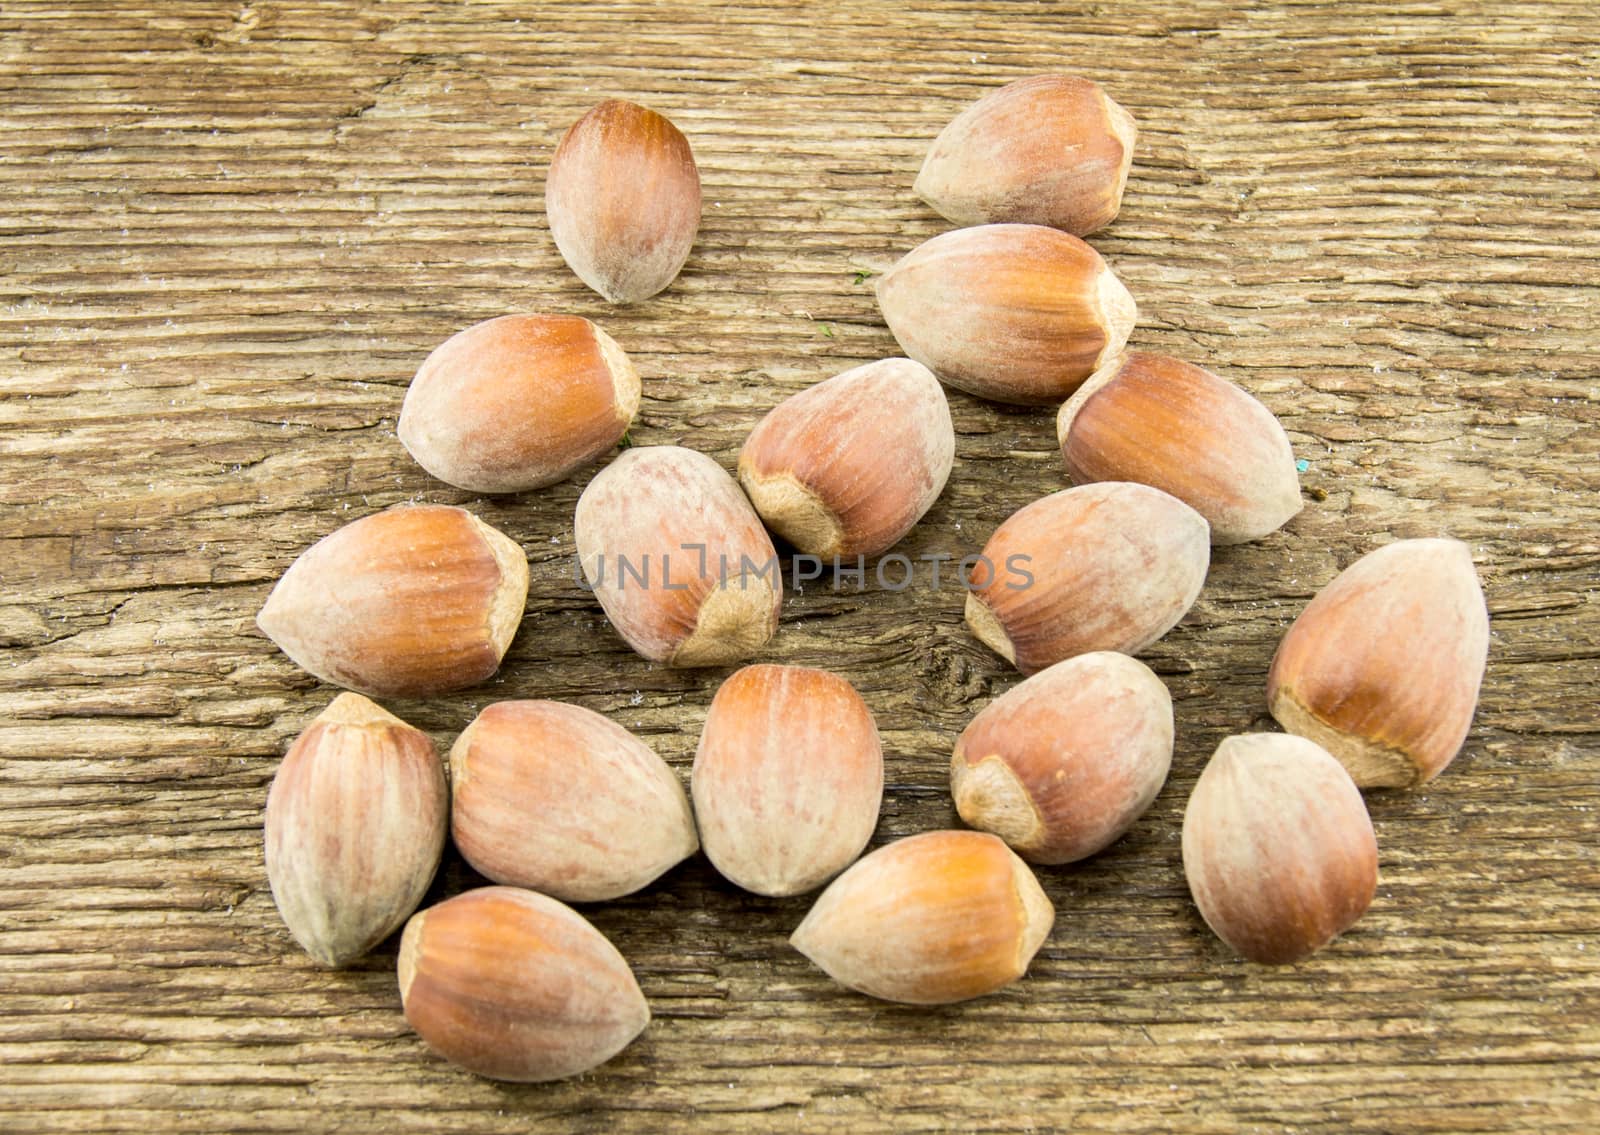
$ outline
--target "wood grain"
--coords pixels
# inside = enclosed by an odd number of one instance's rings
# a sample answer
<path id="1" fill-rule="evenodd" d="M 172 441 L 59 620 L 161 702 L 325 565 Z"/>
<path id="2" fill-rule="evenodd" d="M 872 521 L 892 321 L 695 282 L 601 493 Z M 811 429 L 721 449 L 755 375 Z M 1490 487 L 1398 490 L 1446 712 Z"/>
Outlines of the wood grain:
<path id="1" fill-rule="evenodd" d="M 1592 1131 L 1600 1126 L 1600 590 L 1600 157 L 1600 31 L 1589 2 L 1099 3 L 749 4 L 6 2 L 0 16 L 0 1129 L 19 1132 L 410 1131 Z M 461 326 L 504 312 L 546 309 L 595 317 L 633 356 L 647 387 L 635 442 L 691 444 L 728 465 L 765 408 L 822 377 L 895 351 L 864 278 L 946 226 L 909 191 L 927 142 L 971 98 L 1009 79 L 1059 68 L 1100 79 L 1140 122 L 1140 142 L 1122 216 L 1093 239 L 1142 303 L 1133 345 L 1187 356 L 1245 384 L 1283 418 L 1301 460 L 1308 507 L 1283 533 L 1218 553 L 1200 605 L 1146 656 L 1173 690 L 1180 734 L 1171 782 L 1131 835 L 1086 864 L 1041 872 L 1060 919 L 1027 979 L 996 997 L 933 1012 L 885 1006 L 837 989 L 784 943 L 807 904 L 740 895 L 697 857 L 639 896 L 588 911 L 633 964 L 656 1016 L 642 1039 L 597 1073 L 553 1086 L 508 1088 L 466 1076 L 429 1054 L 400 1018 L 392 941 L 352 972 L 323 973 L 297 951 L 274 911 L 262 869 L 261 806 L 287 741 L 333 697 L 254 631 L 253 614 L 296 553 L 340 524 L 402 500 L 464 503 L 528 547 L 535 573 L 526 622 L 497 679 L 465 694 L 388 706 L 446 745 L 487 701 L 516 695 L 574 699 L 640 732 L 685 774 L 718 673 L 670 673 L 628 653 L 571 575 L 571 510 L 587 474 L 536 495 L 479 499 L 432 482 L 393 436 L 405 384 L 430 349 Z M 1494 616 L 1490 669 L 1475 729 L 1454 768 L 1420 794 L 1372 794 L 1383 876 L 1371 914 L 1325 954 L 1284 971 L 1244 965 L 1208 934 L 1189 901 L 1177 857 L 1182 805 L 1206 756 L 1227 733 L 1266 727 L 1262 683 L 1277 638 L 1311 593 L 1357 555 L 1393 538 L 1446 532 L 1471 542 Z M 956 822 L 945 783 L 949 746 L 979 704 L 1017 678 L 966 634 L 948 575 L 943 589 L 809 586 L 790 597 L 768 659 L 834 667 L 859 686 L 884 731 L 889 789 L 876 842 Z M 543 220 L 542 179 L 562 129 L 606 95 L 637 98 L 669 115 L 692 140 L 706 189 L 704 225 L 682 278 L 654 301 L 612 310 L 564 269 Z M 1064 484 L 1050 416 L 952 396 L 959 452 L 950 488 L 902 550 L 972 552 L 1011 510 Z M 476 883 L 452 851 L 433 898 Z"/>

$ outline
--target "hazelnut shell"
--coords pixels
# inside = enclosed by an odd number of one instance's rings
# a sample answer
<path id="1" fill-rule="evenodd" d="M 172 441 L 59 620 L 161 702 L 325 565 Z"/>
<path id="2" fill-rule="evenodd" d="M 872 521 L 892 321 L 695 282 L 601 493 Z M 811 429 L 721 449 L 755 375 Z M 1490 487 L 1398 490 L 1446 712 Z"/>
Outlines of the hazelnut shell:
<path id="1" fill-rule="evenodd" d="M 765 523 L 801 551 L 826 559 L 879 555 L 905 536 L 938 498 L 948 479 L 954 459 L 954 432 L 945 393 L 928 368 L 908 359 L 885 359 L 846 371 L 794 395 L 771 410 L 754 429 L 741 452 L 737 476 Z"/>
<path id="2" fill-rule="evenodd" d="M 274 776 L 265 811 L 265 862 L 273 898 L 289 930 L 307 953 L 323 965 L 339 968 L 361 957 L 402 925 L 422 899 L 440 864 L 448 824 L 448 790 L 438 754 L 429 737 L 357 693 L 340 694 L 293 742 Z"/>
<path id="3" fill-rule="evenodd" d="M 297 664 L 319 679 L 373 696 L 422 697 L 474 685 L 494 675 L 520 623 L 528 590 L 529 571 L 525 554 L 511 539 L 464 510 L 448 505 L 399 506 L 353 522 L 331 533 L 298 557 L 271 592 L 257 619 L 258 627 Z"/>
<path id="4" fill-rule="evenodd" d="M 1184 816 L 1181 854 L 1186 876 L 1198 909 L 1213 932 L 1246 958 L 1266 964 L 1286 964 L 1308 957 L 1347 929 L 1366 911 L 1375 894 L 1378 872 L 1376 841 L 1362 796 L 1344 769 L 1326 751 L 1306 739 L 1286 734 L 1255 734 L 1230 737 L 1220 745 L 1197 781 Z"/>
<path id="5" fill-rule="evenodd" d="M 1171 699 L 1163 683 L 1145 664 L 1118 652 L 1094 652 L 1062 661 L 1032 676 L 994 700 L 975 717 L 957 741 L 952 760 L 952 795 L 964 822 L 1000 836 L 1025 859 L 1042 864 L 1061 864 L 1091 856 L 1119 838 L 1151 804 L 1166 780 L 1175 739 Z"/>
<path id="6" fill-rule="evenodd" d="M 415 914 L 405 927 L 398 960 L 399 987 L 406 1020 L 433 1050 L 478 1075 L 506 1081 L 541 1082 L 577 1075 L 611 1059 L 643 1031 L 651 1013 L 628 965 L 613 945 L 584 918 L 555 899 L 522 889 L 498 886 L 468 891 Z"/>
<path id="7" fill-rule="evenodd" d="M 489 704 L 458 738 L 450 753 L 453 839 L 469 864 L 494 882 L 530 888 L 570 903 L 615 899 L 643 888 L 698 849 L 696 831 L 687 796 L 675 773 L 657 754 L 625 728 L 584 707 L 552 701 L 516 700 Z"/>
<path id="8" fill-rule="evenodd" d="M 791 938 L 791 944 L 841 984 L 883 1000 L 929 1005 L 961 1001 L 993 993 L 1021 977 L 1053 925 L 1054 910 L 1030 869 L 997 836 L 972 831 L 935 831 L 900 839 L 862 858 L 827 888 Z"/>
<path id="9" fill-rule="evenodd" d="M 613 626 L 635 651 L 647 659 L 681 667 L 725 665 L 750 658 L 768 642 L 776 630 L 782 595 L 781 571 L 773 544 L 754 509 L 733 478 L 710 457 L 680 446 L 628 448 L 590 482 L 577 503 L 574 526 L 577 551 L 584 575 Z"/>
<path id="10" fill-rule="evenodd" d="M 914 185 L 915 192 L 946 218 L 960 225 L 1014 222 L 1047 225 L 1082 237 L 1110 223 L 1119 211 L 1133 153 L 1136 131 L 1132 117 L 1095 82 L 1066 75 L 1044 75 L 1018 80 L 986 94 L 955 117 L 934 141 Z"/>
<path id="11" fill-rule="evenodd" d="M 819 886 L 854 861 L 870 839 L 877 823 L 884 785 L 882 750 L 872 713 L 847 680 L 821 669 L 758 664 L 737 671 L 719 687 L 708 712 L 693 768 L 692 793 L 706 855 L 722 875 L 747 890 L 772 897 L 802 894 Z"/>
<path id="12" fill-rule="evenodd" d="M 1274 717 L 1289 731 L 1309 738 L 1333 753 L 1361 787 L 1414 787 L 1431 781 L 1456 757 L 1469 733 L 1487 663 L 1490 620 L 1469 547 L 1455 539 L 1437 538 L 1396 541 L 1362 557 L 1321 590 L 1293 623 L 1280 644 L 1268 675 L 1268 705 Z"/>
<path id="13" fill-rule="evenodd" d="M 553 238 L 565 261 L 586 285 L 614 304 L 636 302 L 658 294 L 677 277 L 692 248 L 701 217 L 702 197 L 698 171 L 688 140 L 665 116 L 625 100 L 611 99 L 591 109 L 565 133 L 552 159 L 546 186 L 546 210 Z"/>
<path id="14" fill-rule="evenodd" d="M 1107 649 L 1135 655 L 1166 634 L 1190 609 L 1202 588 L 1209 565 L 1209 529 L 1203 517 L 1171 495 L 1148 486 L 1122 482 L 1106 482 L 1062 490 L 1023 507 L 1004 522 L 990 538 L 970 579 L 965 619 L 976 637 L 1029 675 L 1078 654 Z"/>
<path id="15" fill-rule="evenodd" d="M 931 369 L 945 384 L 989 400 L 1029 405 L 1060 404 L 1085 379 L 1121 351 L 1138 317 L 1134 300 L 1097 252 L 1075 236 L 1039 225 L 995 224 L 951 231 L 932 238 L 903 257 L 877 283 L 877 300 L 888 326 L 907 355 Z"/>
<path id="16" fill-rule="evenodd" d="M 1240 387 L 1200 367 L 1169 356 L 1133 351 L 1108 364 L 1085 382 L 1058 413 L 1057 434 L 1067 472 L 1077 484 L 1129 480 L 1162 489 L 1194 508 L 1210 523 L 1213 544 L 1233 544 L 1258 539 L 1279 528 L 1300 511 L 1302 505 L 1294 456 L 1286 432 L 1269 410 Z"/>
<path id="17" fill-rule="evenodd" d="M 434 350 L 422 364 L 408 390 L 398 423 L 398 437 L 416 461 L 434 477 L 457 487 L 480 493 L 502 493 L 536 489 L 556 483 L 613 448 L 621 439 L 641 404 L 641 382 L 629 359 L 612 338 L 585 318 L 551 315 L 513 315 L 491 319 L 457 333 Z"/>

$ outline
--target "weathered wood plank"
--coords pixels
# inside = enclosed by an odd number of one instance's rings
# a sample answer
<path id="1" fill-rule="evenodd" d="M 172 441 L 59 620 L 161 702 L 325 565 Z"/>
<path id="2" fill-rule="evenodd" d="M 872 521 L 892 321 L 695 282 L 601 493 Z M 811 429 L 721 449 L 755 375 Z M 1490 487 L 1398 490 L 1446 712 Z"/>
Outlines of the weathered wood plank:
<path id="1" fill-rule="evenodd" d="M 1600 1125 L 1600 791 L 1600 429 L 1600 174 L 1595 150 L 1600 42 L 1589 5 L 1131 3 L 874 5 L 133 3 L 17 0 L 0 9 L 0 1129 L 21 1131 L 636 1130 L 1591 1130 Z M 393 437 L 405 383 L 429 348 L 468 322 L 510 310 L 555 309 L 596 317 L 630 351 L 647 383 L 639 443 L 685 442 L 730 463 L 751 423 L 777 399 L 833 372 L 896 351 L 863 278 L 945 226 L 908 189 L 928 140 L 963 103 L 1007 79 L 1057 68 L 1097 77 L 1138 117 L 1142 138 L 1122 217 L 1094 239 L 1142 304 L 1135 344 L 1189 356 L 1241 381 L 1281 415 L 1303 460 L 1307 511 L 1266 542 L 1219 551 L 1201 603 L 1147 658 L 1173 689 L 1181 730 L 1171 783 L 1131 835 L 1088 864 L 1040 873 L 1061 917 L 1027 980 L 991 999 L 929 1012 L 876 1004 L 837 989 L 784 944 L 807 904 L 739 895 L 697 859 L 643 894 L 589 911 L 633 963 L 657 1019 L 619 1059 L 580 1081 L 526 1089 L 479 1082 L 431 1057 L 399 1017 L 392 943 L 349 973 L 321 973 L 293 948 L 264 885 L 259 826 L 266 787 L 285 744 L 331 697 L 252 628 L 265 592 L 300 549 L 345 521 L 406 499 L 464 503 L 524 543 L 535 563 L 528 617 L 499 677 L 479 690 L 392 707 L 446 744 L 482 704 L 504 696 L 570 697 L 637 729 L 685 773 L 717 674 L 665 672 L 626 651 L 571 575 L 571 510 L 585 478 L 517 499 L 477 499 L 430 481 Z M 1372 913 L 1332 950 L 1288 971 L 1245 966 L 1209 935 L 1189 902 L 1176 851 L 1183 804 L 1207 753 L 1229 732 L 1267 726 L 1261 683 L 1279 634 L 1308 597 L 1343 565 L 1384 540 L 1448 531 L 1472 543 L 1494 616 L 1491 667 L 1477 724 L 1458 765 L 1424 793 L 1372 795 L 1383 877 Z M 883 727 L 890 784 L 877 842 L 954 822 L 944 776 L 949 745 L 978 704 L 1016 679 L 962 629 L 961 593 L 947 586 L 792 594 L 769 658 L 838 668 L 860 687 Z M 608 93 L 641 99 L 671 115 L 692 139 L 706 186 L 706 220 L 683 277 L 657 300 L 613 311 L 564 270 L 542 219 L 542 178 L 560 130 Z M 973 551 L 1009 511 L 1064 484 L 1050 418 L 952 396 L 959 460 L 949 491 L 903 547 L 908 554 Z M 452 852 L 436 897 L 475 882 Z"/>

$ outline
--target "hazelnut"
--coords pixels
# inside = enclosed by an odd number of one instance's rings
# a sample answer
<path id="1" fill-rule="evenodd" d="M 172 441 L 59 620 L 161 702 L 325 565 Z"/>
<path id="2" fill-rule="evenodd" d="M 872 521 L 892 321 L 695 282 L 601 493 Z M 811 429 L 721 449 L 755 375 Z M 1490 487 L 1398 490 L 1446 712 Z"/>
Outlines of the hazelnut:
<path id="1" fill-rule="evenodd" d="M 451 835 L 471 866 L 493 881 L 533 889 L 570 902 L 607 901 L 639 890 L 695 851 L 698 845 L 688 799 L 675 773 L 655 752 L 621 726 L 584 707 L 551 701 L 500 701 L 485 708 L 460 736 L 449 754 L 453 791 Z"/>
<path id="2" fill-rule="evenodd" d="M 954 460 L 954 433 L 946 396 L 928 368 L 907 359 L 885 359 L 841 373 L 783 401 L 763 418 L 744 445 L 737 477 L 766 524 L 801 551 L 821 558 L 876 556 L 904 537 L 942 493 Z"/>
<path id="3" fill-rule="evenodd" d="M 1333 754 L 1361 787 L 1414 787 L 1431 781 L 1455 758 L 1469 733 L 1487 663 L 1489 617 L 1468 546 L 1456 540 L 1438 538 L 1395 541 L 1357 560 L 1316 595 L 1283 637 L 1268 676 L 1268 703 L 1273 716 L 1289 731 L 1311 739 Z"/>
<path id="4" fill-rule="evenodd" d="M 1037 225 L 997 224 L 951 231 L 932 238 L 902 258 L 877 283 L 877 299 L 886 322 L 907 355 L 931 369 L 944 383 L 978 396 L 1002 402 L 1036 405 L 1060 403 L 1087 377 L 1121 351 L 1136 321 L 1135 300 L 1092 247 L 1070 234 Z"/>
<path id="5" fill-rule="evenodd" d="M 1131 352 L 1108 364 L 1086 381 L 1060 410 L 1056 426 L 1066 469 L 1075 482 L 1134 481 L 1162 489 L 1194 508 L 1209 522 L 1213 544 L 1232 544 L 1258 539 L 1281 527 L 1302 508 L 1294 456 L 1286 433 L 1269 410 L 1241 388 L 1198 366 L 1161 354 Z"/>
<path id="6" fill-rule="evenodd" d="M 792 945 L 842 985 L 881 999 L 916 1004 L 944 1004 L 987 995 L 1020 978 L 1050 931 L 1055 911 L 1029 868 L 998 837 L 980 832 L 939 830 L 901 839 L 862 858 L 828 887 L 790 939 Z"/>
<path id="7" fill-rule="evenodd" d="M 846 679 L 822 670 L 793 666 L 757 665 L 738 670 L 719 687 L 708 712 L 693 768 L 692 793 L 705 853 L 721 874 L 744 889 L 768 896 L 796 895 L 816 888 L 855 860 L 870 839 L 877 821 L 883 790 L 883 763 L 879 737 L 869 708 Z"/>
<path id="8" fill-rule="evenodd" d="M 1071 658 L 1044 669 L 990 703 L 968 726 L 956 743 L 952 763 L 952 794 L 961 817 L 968 825 L 997 834 L 1026 859 L 1043 865 L 1071 862 L 1097 853 L 1126 832 L 1157 796 L 1168 774 L 1174 739 L 1172 703 L 1164 684 L 1145 664 L 1117 652 L 1096 652 Z"/>
<path id="9" fill-rule="evenodd" d="M 629 448 L 594 478 L 577 501 L 575 537 L 582 570 L 612 624 L 633 649 L 647 659 L 681 667 L 726 665 L 753 656 L 775 634 L 782 597 L 781 571 L 773 545 L 753 508 L 733 478 L 708 456 L 679 446 Z"/>
<path id="10" fill-rule="evenodd" d="M 1278 733 L 1235 736 L 1223 741 L 1199 777 L 1187 806 L 1182 831 L 1182 859 L 1190 890 L 1205 921 L 1219 937 L 1247 959 L 1268 964 L 1288 964 L 1313 954 L 1359 919 L 1374 898 L 1377 880 L 1377 846 L 1362 796 L 1348 774 L 1325 750 L 1303 738 Z"/>
<path id="11" fill-rule="evenodd" d="M 621 440 L 641 403 L 641 381 L 624 352 L 606 333 L 585 318 L 551 315 L 509 315 L 481 322 L 450 337 L 427 357 L 408 389 L 398 423 L 398 436 L 416 461 L 435 477 L 457 487 L 484 494 L 512 492 L 549 486 L 604 454 Z"/>
<path id="12" fill-rule="evenodd" d="M 257 618 L 259 628 L 299 666 L 324 681 L 375 696 L 423 697 L 473 685 L 494 674 L 521 620 L 528 589 L 528 563 L 518 544 L 459 507 L 398 506 L 339 528 L 300 555 L 273 589 Z"/>
<path id="13" fill-rule="evenodd" d="M 987 94 L 961 112 L 935 139 L 915 184 L 915 192 L 943 216 L 960 225 L 1013 222 L 1047 225 L 1082 237 L 1109 223 L 1118 213 L 1131 162 L 1136 131 L 1133 119 L 1094 82 L 1073 76 L 1045 75 L 1015 81 Z"/>
<path id="14" fill-rule="evenodd" d="M 422 899 L 439 865 L 447 832 L 448 790 L 438 753 L 427 736 L 358 694 L 347 693 L 339 695 L 293 742 L 274 776 L 265 810 L 265 862 L 273 898 L 287 927 L 306 952 L 323 965 L 340 968 L 366 953 L 404 923 Z"/>
<path id="15" fill-rule="evenodd" d="M 545 895 L 498 885 L 469 891 L 415 914 L 405 926 L 398 962 L 399 987 L 406 1020 L 432 1049 L 473 1073 L 498 1080 L 540 1083 L 579 1074 L 611 1059 L 644 1030 L 651 1014 L 627 962 L 600 932 L 572 909 Z"/>
<path id="16" fill-rule="evenodd" d="M 669 120 L 648 108 L 613 98 L 591 109 L 565 133 L 552 160 L 546 185 L 546 208 L 553 238 L 564 260 L 586 285 L 614 304 L 644 300 L 662 291 L 676 278 L 693 245 L 701 215 L 701 187 L 697 167 L 687 139 Z"/>
<path id="17" fill-rule="evenodd" d="M 1175 626 L 1199 596 L 1209 565 L 1209 531 L 1205 520 L 1188 505 L 1157 489 L 1132 483 L 1110 482 L 1065 489 L 1019 509 L 992 534 L 969 581 L 965 620 L 976 637 L 1029 675 L 1074 655 L 1107 649 L 1136 655 Z"/>

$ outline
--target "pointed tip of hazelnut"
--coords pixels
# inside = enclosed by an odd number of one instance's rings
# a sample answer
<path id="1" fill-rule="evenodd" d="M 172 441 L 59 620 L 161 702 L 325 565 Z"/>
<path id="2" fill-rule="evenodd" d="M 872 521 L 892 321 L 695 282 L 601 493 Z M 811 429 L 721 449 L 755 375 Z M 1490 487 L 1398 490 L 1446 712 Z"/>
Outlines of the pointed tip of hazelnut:
<path id="1" fill-rule="evenodd" d="M 629 997 L 629 1004 L 624 1008 L 627 1015 L 624 1027 L 630 1034 L 628 1043 L 643 1033 L 653 1018 L 649 1004 L 642 991 L 636 988 L 633 992 L 634 996 Z"/>
<path id="2" fill-rule="evenodd" d="M 366 950 L 335 951 L 322 943 L 314 941 L 303 941 L 295 939 L 304 952 L 319 966 L 325 969 L 335 970 L 342 969 L 365 954 Z"/>
<path id="3" fill-rule="evenodd" d="M 314 719 L 316 723 L 334 725 L 365 726 L 398 726 L 410 729 L 409 725 L 365 696 L 355 692 L 345 692 L 340 694 Z"/>
<path id="4" fill-rule="evenodd" d="M 287 622 L 283 612 L 284 604 L 281 594 L 283 590 L 281 577 L 272 589 L 255 618 L 255 624 L 259 631 L 275 644 L 279 644 L 283 641 L 282 637 L 288 629 Z"/>
<path id="5" fill-rule="evenodd" d="M 789 945 L 815 965 L 820 965 L 814 952 L 814 925 L 817 911 L 814 903 L 800 923 L 788 938 Z"/>

